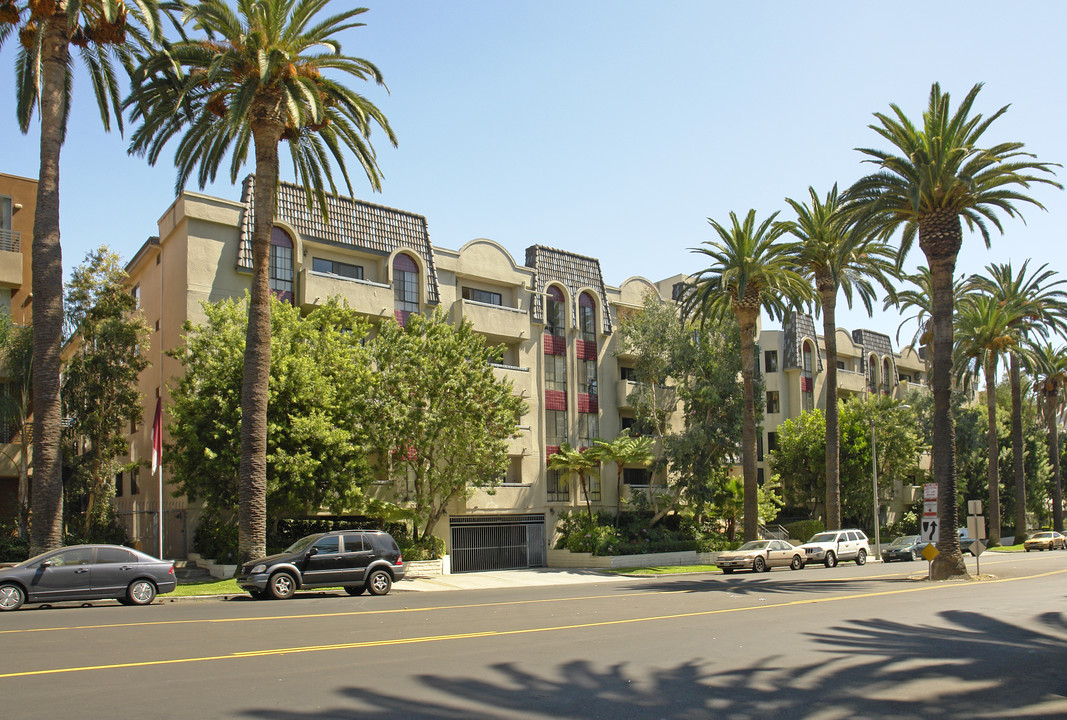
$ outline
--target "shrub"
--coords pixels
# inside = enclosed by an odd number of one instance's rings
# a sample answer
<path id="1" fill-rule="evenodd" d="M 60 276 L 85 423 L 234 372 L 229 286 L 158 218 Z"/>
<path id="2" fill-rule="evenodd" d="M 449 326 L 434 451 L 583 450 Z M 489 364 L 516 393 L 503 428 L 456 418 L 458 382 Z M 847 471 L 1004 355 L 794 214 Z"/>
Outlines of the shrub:
<path id="1" fill-rule="evenodd" d="M 791 523 L 783 526 L 788 532 L 790 538 L 799 540 L 805 542 L 815 535 L 824 531 L 825 527 L 821 520 L 804 520 Z"/>
<path id="2" fill-rule="evenodd" d="M 238 546 L 238 528 L 236 523 L 222 521 L 215 512 L 207 511 L 202 517 L 193 537 L 193 549 L 203 557 L 208 559 L 212 559 L 221 564 L 231 564 L 236 562 Z"/>
<path id="3" fill-rule="evenodd" d="M 445 541 L 439 537 L 433 536 L 412 541 L 407 536 L 391 533 L 400 547 L 402 556 L 405 561 L 431 560 L 441 558 L 445 553 Z"/>
<path id="4" fill-rule="evenodd" d="M 29 543 L 28 539 L 22 540 L 18 539 L 17 526 L 0 523 L 0 562 L 20 562 L 29 558 Z"/>

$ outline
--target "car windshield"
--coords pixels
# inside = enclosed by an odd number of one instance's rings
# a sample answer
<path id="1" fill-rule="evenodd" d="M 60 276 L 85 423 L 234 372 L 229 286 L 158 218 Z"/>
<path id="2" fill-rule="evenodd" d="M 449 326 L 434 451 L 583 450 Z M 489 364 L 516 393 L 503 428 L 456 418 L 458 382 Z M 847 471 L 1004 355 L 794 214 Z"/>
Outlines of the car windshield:
<path id="1" fill-rule="evenodd" d="M 741 546 L 737 551 L 744 551 L 759 550 L 763 549 L 767 547 L 770 541 L 750 541 Z"/>
<path id="2" fill-rule="evenodd" d="M 1034 539 L 1047 539 L 1052 537 L 1052 533 L 1038 533 L 1033 536 Z"/>
<path id="3" fill-rule="evenodd" d="M 914 544 L 918 542 L 919 538 L 918 536 L 903 536 L 895 539 L 891 544 L 891 546 L 896 547 L 906 546 Z"/>
<path id="4" fill-rule="evenodd" d="M 812 537 L 808 542 L 811 543 L 817 543 L 834 542 L 837 536 L 836 533 L 821 533 Z"/>
<path id="5" fill-rule="evenodd" d="M 316 541 L 321 535 L 310 535 L 312 536 L 307 536 L 300 539 L 295 542 L 284 551 L 286 552 L 298 552 L 308 547 Z"/>

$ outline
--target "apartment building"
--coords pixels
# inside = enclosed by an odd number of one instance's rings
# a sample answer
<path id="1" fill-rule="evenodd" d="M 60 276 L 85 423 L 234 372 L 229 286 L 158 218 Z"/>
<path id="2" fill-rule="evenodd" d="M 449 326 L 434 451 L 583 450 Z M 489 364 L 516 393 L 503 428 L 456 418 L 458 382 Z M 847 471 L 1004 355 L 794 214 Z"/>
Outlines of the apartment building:
<path id="1" fill-rule="evenodd" d="M 31 266 L 32 236 L 37 190 L 37 180 L 0 173 L 0 311 L 18 325 L 28 324 L 31 316 Z M 17 504 L 22 448 L 20 430 L 16 423 L 0 423 L 0 521 L 12 521 L 17 515 Z M 0 377 L 0 384 L 8 379 Z"/>

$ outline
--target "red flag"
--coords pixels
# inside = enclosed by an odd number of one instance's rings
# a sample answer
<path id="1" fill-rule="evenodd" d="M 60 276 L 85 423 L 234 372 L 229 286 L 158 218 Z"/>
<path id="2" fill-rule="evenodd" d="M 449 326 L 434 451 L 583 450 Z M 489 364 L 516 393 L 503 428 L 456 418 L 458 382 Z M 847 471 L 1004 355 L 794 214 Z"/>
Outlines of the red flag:
<path id="1" fill-rule="evenodd" d="M 161 397 L 157 397 L 157 401 L 152 429 L 152 448 L 151 471 L 153 475 L 161 464 L 162 456 L 162 408 Z"/>

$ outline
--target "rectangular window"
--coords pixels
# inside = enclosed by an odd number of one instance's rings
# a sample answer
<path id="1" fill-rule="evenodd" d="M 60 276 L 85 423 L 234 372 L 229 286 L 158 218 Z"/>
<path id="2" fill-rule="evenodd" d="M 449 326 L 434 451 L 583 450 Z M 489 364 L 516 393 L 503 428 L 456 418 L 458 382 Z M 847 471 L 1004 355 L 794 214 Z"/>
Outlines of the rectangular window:
<path id="1" fill-rule="evenodd" d="M 395 309 L 407 313 L 417 313 L 419 309 L 418 300 L 418 273 L 395 269 L 394 274 L 394 299 Z"/>
<path id="2" fill-rule="evenodd" d="M 0 196 L 0 232 L 10 232 L 12 229 L 12 211 L 13 207 L 12 198 L 5 196 Z M 6 240 L 10 238 L 0 237 L 0 240 Z M 9 249 L 6 247 L 0 246 L 0 249 Z"/>
<path id="3" fill-rule="evenodd" d="M 630 429 L 634 427 L 636 423 L 636 419 L 632 417 L 620 417 L 621 425 L 621 429 L 626 430 Z"/>
<path id="4" fill-rule="evenodd" d="M 270 289 L 282 300 L 291 302 L 293 295 L 293 248 L 280 245 L 272 244 L 270 248 L 269 269 L 269 281 Z"/>
<path id="5" fill-rule="evenodd" d="M 523 483 L 522 474 L 522 457 L 510 457 L 508 460 L 508 466 L 506 471 L 501 480 L 502 484 L 509 485 L 519 485 Z"/>
<path id="6" fill-rule="evenodd" d="M 545 375 L 546 389 L 566 392 L 567 388 L 566 367 L 566 357 L 562 355 L 544 355 L 545 367 Z"/>
<path id="7" fill-rule="evenodd" d="M 778 354 L 776 350 L 769 350 L 764 352 L 764 357 L 765 373 L 778 372 Z"/>
<path id="8" fill-rule="evenodd" d="M 123 481 L 122 472 L 116 474 L 115 479 L 115 497 L 123 497 Z"/>
<path id="9" fill-rule="evenodd" d="M 593 413 L 579 413 L 578 420 L 578 445 L 581 449 L 593 446 L 593 440 L 599 438 L 599 430 L 598 415 Z"/>
<path id="10" fill-rule="evenodd" d="M 313 257 L 312 272 L 334 275 L 341 277 L 352 279 L 364 279 L 364 270 L 363 266 L 328 259 Z"/>
<path id="11" fill-rule="evenodd" d="M 563 475 L 560 471 L 552 470 L 548 470 L 546 479 L 547 483 L 547 502 L 566 502 L 570 500 L 569 481 L 569 477 Z"/>
<path id="12" fill-rule="evenodd" d="M 591 395 L 598 395 L 597 374 L 596 360 L 580 360 L 578 364 L 578 370 L 579 392 L 585 393 Z"/>
<path id="13" fill-rule="evenodd" d="M 596 474 L 587 474 L 585 479 L 586 485 L 586 489 L 588 493 L 588 500 L 591 502 L 601 501 L 601 482 L 600 477 Z"/>
<path id="14" fill-rule="evenodd" d="M 477 288 L 463 287 L 462 292 L 463 299 L 481 303 L 494 305 L 498 306 L 502 306 L 502 297 L 501 293 L 482 290 Z"/>
<path id="15" fill-rule="evenodd" d="M 761 463 L 764 459 L 764 445 L 762 431 L 758 432 L 756 437 L 757 443 L 757 461 Z"/>
<path id="16" fill-rule="evenodd" d="M 766 412 L 769 414 L 780 412 L 779 399 L 779 391 L 767 391 L 766 396 Z"/>
<path id="17" fill-rule="evenodd" d="M 757 468 L 757 483 L 758 487 L 763 487 L 765 480 L 764 468 Z"/>
<path id="18" fill-rule="evenodd" d="M 621 380 L 633 382 L 637 382 L 636 369 L 631 367 L 620 366 L 619 371 Z"/>
<path id="19" fill-rule="evenodd" d="M 568 440 L 567 425 L 567 415 L 565 411 L 549 410 L 546 413 L 546 445 L 558 447 Z"/>
<path id="20" fill-rule="evenodd" d="M 130 479 L 130 495 L 135 495 L 139 494 L 139 485 L 138 481 L 139 469 L 135 468 L 131 470 Z"/>
<path id="21" fill-rule="evenodd" d="M 138 309 L 141 307 L 141 289 L 139 284 L 133 287 L 131 291 L 131 295 L 135 301 L 135 308 Z"/>
<path id="22" fill-rule="evenodd" d="M 767 448 L 768 452 L 775 452 L 777 448 L 777 432 L 767 432 Z"/>
<path id="23" fill-rule="evenodd" d="M 651 474 L 647 468 L 624 468 L 623 473 L 623 482 L 629 486 L 645 487 L 650 484 Z"/>
<path id="24" fill-rule="evenodd" d="M 837 369 L 841 370 L 845 370 L 845 362 L 843 361 L 836 361 L 836 363 Z"/>

